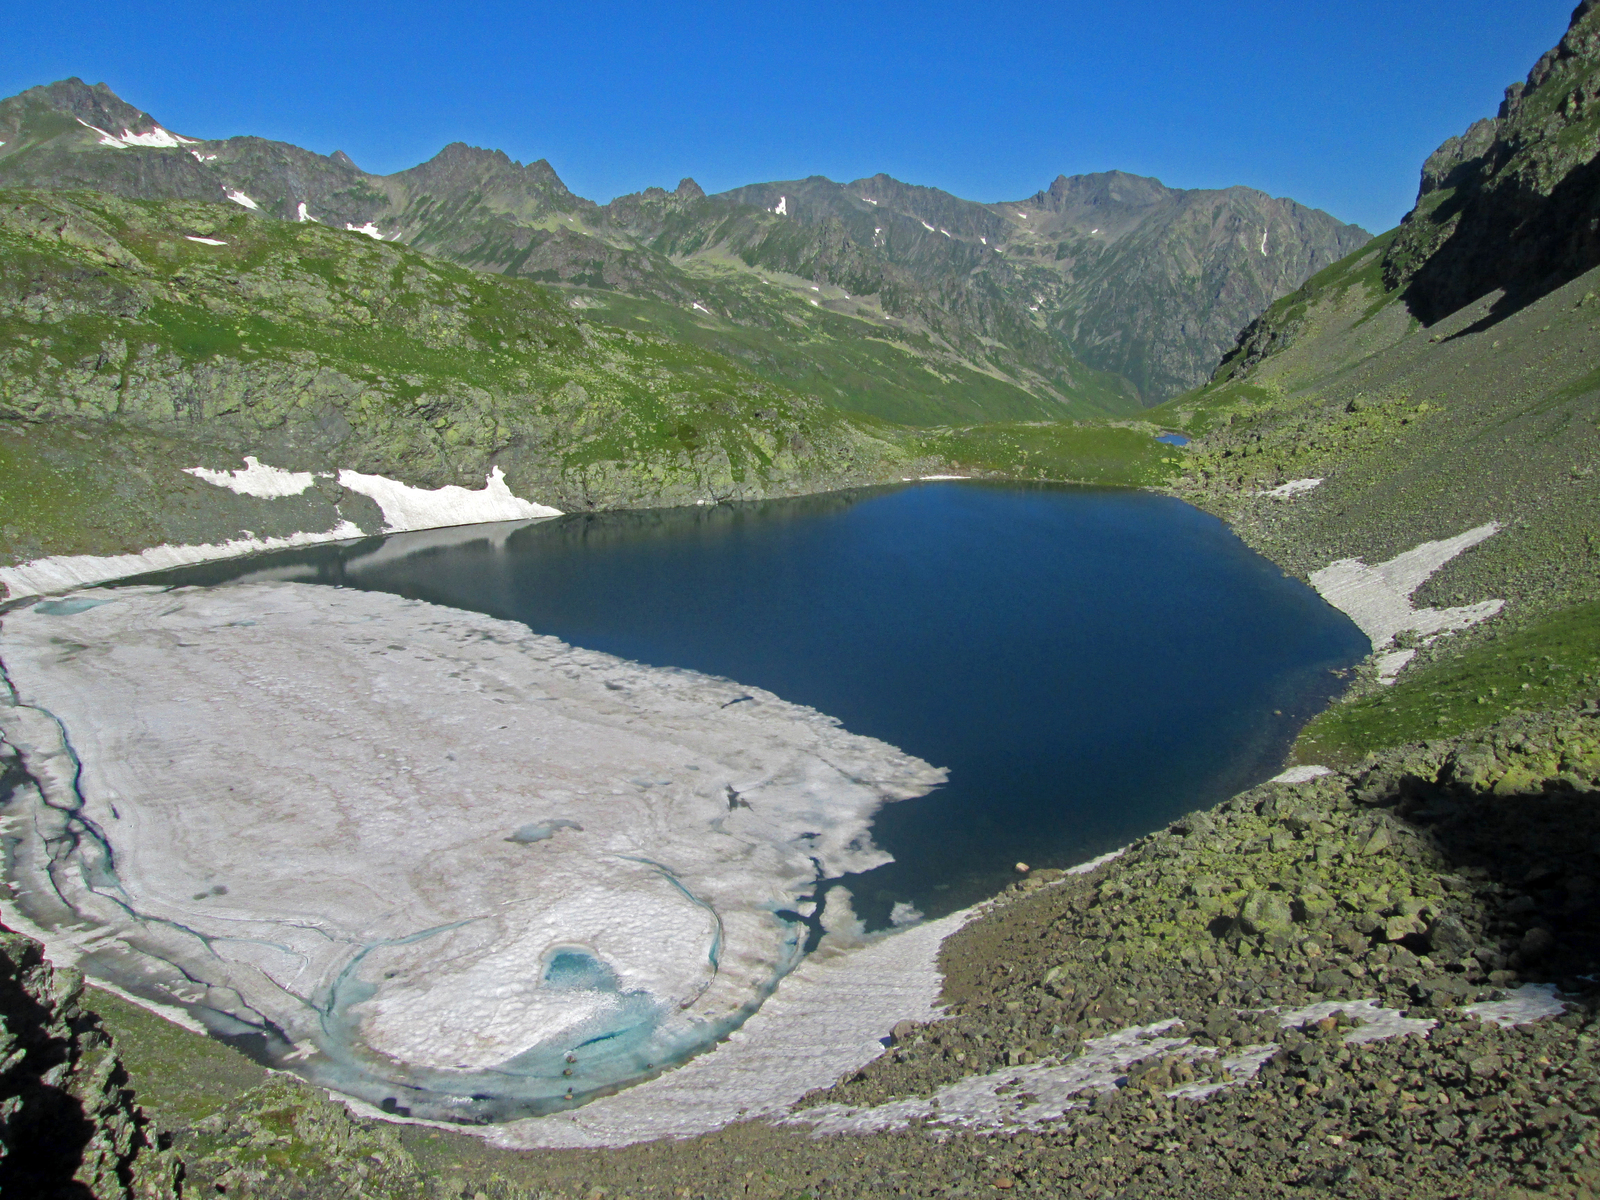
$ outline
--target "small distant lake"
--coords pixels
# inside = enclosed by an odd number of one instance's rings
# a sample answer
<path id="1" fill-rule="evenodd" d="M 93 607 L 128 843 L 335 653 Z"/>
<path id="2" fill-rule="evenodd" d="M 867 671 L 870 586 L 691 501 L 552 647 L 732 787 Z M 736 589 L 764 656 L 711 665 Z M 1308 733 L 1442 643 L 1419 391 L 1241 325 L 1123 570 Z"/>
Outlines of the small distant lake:
<path id="1" fill-rule="evenodd" d="M 1191 439 L 1185 435 L 1174 433 L 1164 433 L 1156 436 L 1156 441 L 1176 446 L 1183 446 L 1188 445 Z"/>
<path id="2" fill-rule="evenodd" d="M 936 917 L 991 894 L 1014 876 L 1013 863 L 1065 867 L 1111 849 L 1274 774 L 1298 727 L 1344 687 L 1336 673 L 1367 654 L 1369 642 L 1343 614 L 1248 548 L 1217 519 L 1171 498 L 1136 492 L 969 482 L 930 484 L 712 507 L 575 515 L 533 524 L 402 534 L 162 573 L 151 581 L 210 584 L 239 579 L 297 579 L 388 592 L 512 619 L 575 644 L 643 662 L 719 674 L 837 717 L 849 731 L 880 738 L 951 771 L 948 785 L 927 797 L 885 806 L 873 834 L 897 861 L 846 882 L 868 927 L 884 927 L 896 902 Z"/>

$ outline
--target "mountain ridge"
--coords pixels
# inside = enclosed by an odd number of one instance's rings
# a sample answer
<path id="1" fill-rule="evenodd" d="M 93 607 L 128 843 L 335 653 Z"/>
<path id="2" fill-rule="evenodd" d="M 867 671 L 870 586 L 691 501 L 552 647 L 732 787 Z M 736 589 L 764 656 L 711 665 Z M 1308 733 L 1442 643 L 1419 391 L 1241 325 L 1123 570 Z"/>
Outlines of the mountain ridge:
<path id="1" fill-rule="evenodd" d="M 1369 235 L 1322 213 L 1252 191 L 1188 192 L 1120 172 L 1058 179 L 1029 200 L 981 204 L 880 174 L 844 184 L 824 179 L 754 184 L 707 197 L 701 189 L 649 189 L 599 205 L 572 193 L 546 159 L 523 164 L 498 151 L 453 142 L 424 163 L 386 176 L 364 172 L 342 151 L 329 156 L 249 135 L 216 140 L 182 139 L 110 91 L 74 78 L 32 89 L 0 103 L 0 183 L 10 187 L 89 188 L 137 199 L 230 200 L 281 220 L 311 220 L 410 244 L 464 265 L 549 283 L 622 292 L 682 304 L 706 303 L 684 260 L 784 273 L 876 298 L 882 316 L 926 332 L 962 358 L 981 362 L 1036 398 L 1041 417 L 1134 410 L 1203 379 L 1241 323 Z M 1154 196 L 1162 214 L 1120 218 L 1124 233 L 1149 224 L 1149 234 L 1109 254 L 1084 230 L 1070 229 L 1071 248 L 1028 231 L 1024 208 L 1062 218 L 1051 196 L 1116 194 L 1117 187 Z M 1235 208 L 1232 247 L 1181 214 L 1221 202 Z M 81 110 L 147 140 L 113 145 L 83 125 L 65 126 L 58 118 Z M 1257 224 L 1275 229 L 1287 247 L 1265 271 L 1247 252 Z M 812 231 L 801 237 L 774 224 L 784 220 Z"/>

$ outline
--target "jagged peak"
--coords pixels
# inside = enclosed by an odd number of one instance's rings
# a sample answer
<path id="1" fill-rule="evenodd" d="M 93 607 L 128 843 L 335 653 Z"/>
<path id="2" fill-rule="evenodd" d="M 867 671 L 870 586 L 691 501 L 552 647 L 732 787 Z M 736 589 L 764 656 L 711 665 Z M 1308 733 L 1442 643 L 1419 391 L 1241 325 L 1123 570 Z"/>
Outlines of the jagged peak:
<path id="1" fill-rule="evenodd" d="M 125 102 L 103 82 L 92 85 L 75 76 L 32 88 L 0 104 L 0 109 L 25 109 L 32 104 L 38 104 L 71 117 L 87 129 L 99 134 L 105 144 L 124 148 L 130 145 L 153 147 L 173 147 L 195 141 L 169 133 L 150 114 Z"/>
<path id="2" fill-rule="evenodd" d="M 432 177 L 464 171 L 522 174 L 543 187 L 551 189 L 564 196 L 572 194 L 547 160 L 539 159 L 525 165 L 511 158 L 503 150 L 483 148 L 459 141 L 447 144 L 431 159 L 417 166 L 398 173 L 397 177 Z"/>
<path id="3" fill-rule="evenodd" d="M 706 194 L 694 179 L 685 176 L 679 183 L 673 194 L 677 199 L 684 201 L 698 200 L 705 198 Z"/>
<path id="4" fill-rule="evenodd" d="M 342 166 L 357 170 L 360 169 L 345 151 L 336 149 L 330 157 L 332 161 Z"/>

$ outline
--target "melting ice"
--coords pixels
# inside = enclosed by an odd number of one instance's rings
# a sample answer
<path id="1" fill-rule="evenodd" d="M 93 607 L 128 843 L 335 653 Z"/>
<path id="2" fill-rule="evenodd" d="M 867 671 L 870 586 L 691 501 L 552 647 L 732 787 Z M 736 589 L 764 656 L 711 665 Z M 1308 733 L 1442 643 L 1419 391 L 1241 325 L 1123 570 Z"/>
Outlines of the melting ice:
<path id="1" fill-rule="evenodd" d="M 43 932 L 54 956 L 151 999 L 181 1006 L 219 1034 L 250 1035 L 266 1058 L 385 1109 L 467 1122 L 558 1110 L 682 1060 L 736 1029 L 799 959 L 806 929 L 792 919 L 818 880 L 887 862 L 868 831 L 880 804 L 923 794 L 943 780 L 943 771 L 769 693 L 687 671 L 649 668 L 536 635 L 521 625 L 377 593 L 272 583 L 173 591 L 136 587 L 43 603 L 4 616 L 0 648 L 18 703 L 0 707 L 0 731 L 31 777 L 10 803 L 12 913 Z"/>

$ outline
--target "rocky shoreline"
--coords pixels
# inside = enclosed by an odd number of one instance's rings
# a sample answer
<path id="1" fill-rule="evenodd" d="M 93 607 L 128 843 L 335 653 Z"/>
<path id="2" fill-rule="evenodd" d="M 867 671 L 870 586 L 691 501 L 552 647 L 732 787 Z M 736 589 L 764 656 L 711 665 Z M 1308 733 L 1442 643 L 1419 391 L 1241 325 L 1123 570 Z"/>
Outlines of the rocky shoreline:
<path id="1" fill-rule="evenodd" d="M 944 957 L 952 1019 L 906 1034 L 894 1051 L 825 1096 L 861 1108 L 933 1088 L 958 1076 L 1073 1055 L 1075 1044 L 1112 1030 L 1177 1016 L 1193 1043 L 1218 1049 L 1277 1042 L 1256 1083 L 1194 1103 L 1165 1096 L 1193 1079 L 1193 1066 L 1170 1054 L 1134 1065 L 1121 1086 L 1033 1140 L 1048 1140 L 1036 1181 L 1067 1195 L 1095 1195 L 1094 1180 L 1116 1191 L 1154 1171 L 1145 1194 L 1201 1194 L 1207 1177 L 1224 1193 L 1345 1182 L 1358 1194 L 1479 1195 L 1588 1177 L 1600 1091 L 1588 1029 L 1594 1018 L 1597 917 L 1592 869 L 1600 776 L 1600 710 L 1589 708 L 1513 719 L 1472 736 L 1376 754 L 1349 775 L 1329 774 L 1300 784 L 1268 783 L 1146 839 L 1094 874 L 1051 886 L 1019 883 L 1015 902 L 949 939 Z M 1370 999 L 1411 1019 L 1437 1022 L 1432 1034 L 1346 1044 L 1359 1022 L 1334 1016 L 1281 1030 L 1277 1011 Z M 1553 984 L 1566 1008 L 1561 1016 L 1505 1029 L 1463 1011 L 1528 983 Z"/>

